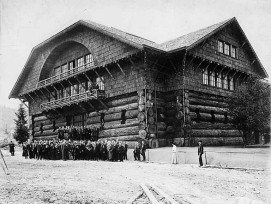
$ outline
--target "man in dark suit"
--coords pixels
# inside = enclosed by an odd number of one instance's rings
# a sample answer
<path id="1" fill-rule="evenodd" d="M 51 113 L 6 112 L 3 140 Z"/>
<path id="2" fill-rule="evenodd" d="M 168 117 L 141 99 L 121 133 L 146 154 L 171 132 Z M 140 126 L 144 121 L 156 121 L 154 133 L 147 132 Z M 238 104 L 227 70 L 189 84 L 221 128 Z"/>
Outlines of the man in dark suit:
<path id="1" fill-rule="evenodd" d="M 146 149 L 146 145 L 143 139 L 142 141 L 141 148 L 140 152 L 143 158 L 143 162 L 144 161 L 146 160 L 145 155 Z"/>
<path id="2" fill-rule="evenodd" d="M 200 139 L 198 142 L 199 147 L 198 145 L 198 151 L 199 161 L 200 167 L 203 166 L 202 157 L 204 150 L 202 143 L 202 142 Z"/>
<path id="3" fill-rule="evenodd" d="M 15 148 L 14 149 L 15 146 L 13 142 L 11 141 L 9 145 L 11 156 L 14 156 Z"/>

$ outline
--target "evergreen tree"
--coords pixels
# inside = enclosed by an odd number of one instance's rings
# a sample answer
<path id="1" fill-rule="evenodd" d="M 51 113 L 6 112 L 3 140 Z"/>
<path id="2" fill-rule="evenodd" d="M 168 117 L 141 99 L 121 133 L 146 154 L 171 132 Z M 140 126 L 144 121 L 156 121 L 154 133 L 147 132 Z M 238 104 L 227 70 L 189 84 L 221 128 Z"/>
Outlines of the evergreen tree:
<path id="1" fill-rule="evenodd" d="M 15 113 L 17 117 L 18 118 L 14 120 L 16 125 L 15 131 L 14 134 L 14 138 L 20 143 L 26 142 L 29 137 L 29 134 L 27 126 L 26 113 L 25 108 L 24 110 L 22 102 L 19 106 L 17 113 Z"/>
<path id="2" fill-rule="evenodd" d="M 257 138 L 262 134 L 265 138 L 265 142 L 269 142 L 270 140 L 270 84 L 264 82 L 254 78 L 249 78 L 246 83 L 242 84 L 236 91 L 229 96 L 227 100 L 228 108 L 229 115 L 231 115 L 233 120 L 233 124 L 241 133 L 243 138 L 244 146 L 251 142 L 254 143 L 256 138 Z"/>

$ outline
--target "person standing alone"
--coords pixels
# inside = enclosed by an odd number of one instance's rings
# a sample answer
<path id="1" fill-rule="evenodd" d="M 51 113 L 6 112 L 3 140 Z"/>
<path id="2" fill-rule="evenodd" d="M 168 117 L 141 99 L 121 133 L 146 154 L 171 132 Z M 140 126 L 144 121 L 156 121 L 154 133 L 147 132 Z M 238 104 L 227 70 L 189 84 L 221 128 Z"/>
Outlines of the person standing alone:
<path id="1" fill-rule="evenodd" d="M 11 156 L 14 156 L 15 148 L 15 146 L 13 142 L 11 141 L 9 145 Z"/>
<path id="2" fill-rule="evenodd" d="M 198 145 L 198 149 L 199 163 L 200 167 L 203 166 L 202 157 L 204 149 L 202 143 L 202 142 L 200 139 L 198 142 L 199 147 Z"/>
<path id="3" fill-rule="evenodd" d="M 172 143 L 172 159 L 171 160 L 172 164 L 177 164 L 177 155 L 176 157 L 177 148 L 175 144 L 176 143 Z"/>

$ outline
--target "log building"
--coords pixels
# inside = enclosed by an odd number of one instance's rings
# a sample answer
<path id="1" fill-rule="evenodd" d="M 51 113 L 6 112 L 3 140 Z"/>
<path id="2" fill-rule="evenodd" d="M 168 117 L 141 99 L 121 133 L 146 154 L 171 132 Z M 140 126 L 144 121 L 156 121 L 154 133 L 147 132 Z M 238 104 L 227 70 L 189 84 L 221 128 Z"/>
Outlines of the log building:
<path id="1" fill-rule="evenodd" d="M 30 129 L 34 139 L 53 138 L 57 136 L 57 128 L 63 126 L 74 126 L 103 127 L 99 134 L 99 138 L 116 139 L 126 141 L 132 144 L 141 138 L 153 138 L 161 147 L 174 139 L 181 145 L 194 145 L 199 138 L 207 145 L 230 145 L 243 143 L 239 133 L 231 124 L 231 116 L 227 114 L 224 99 L 236 89 L 248 76 L 255 76 L 259 78 L 267 78 L 267 74 L 236 18 L 233 18 L 185 35 L 161 44 L 109 27 L 89 21 L 81 20 L 61 31 L 33 48 L 29 57 L 15 85 L 10 94 L 9 98 L 18 98 L 24 102 L 28 102 L 31 121 Z"/>

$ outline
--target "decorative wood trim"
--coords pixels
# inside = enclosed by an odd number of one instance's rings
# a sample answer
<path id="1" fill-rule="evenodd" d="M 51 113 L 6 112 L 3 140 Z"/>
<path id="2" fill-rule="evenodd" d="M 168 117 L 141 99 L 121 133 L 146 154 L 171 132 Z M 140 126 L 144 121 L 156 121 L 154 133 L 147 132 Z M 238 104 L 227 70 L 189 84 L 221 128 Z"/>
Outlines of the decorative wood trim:
<path id="1" fill-rule="evenodd" d="M 104 67 L 108 73 L 111 77 L 111 78 L 115 80 L 115 79 L 107 67 Z"/>
<path id="2" fill-rule="evenodd" d="M 119 64 L 120 63 L 116 63 L 118 67 L 125 76 L 125 73 Z"/>

